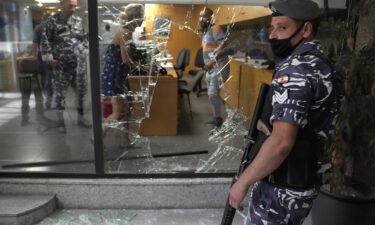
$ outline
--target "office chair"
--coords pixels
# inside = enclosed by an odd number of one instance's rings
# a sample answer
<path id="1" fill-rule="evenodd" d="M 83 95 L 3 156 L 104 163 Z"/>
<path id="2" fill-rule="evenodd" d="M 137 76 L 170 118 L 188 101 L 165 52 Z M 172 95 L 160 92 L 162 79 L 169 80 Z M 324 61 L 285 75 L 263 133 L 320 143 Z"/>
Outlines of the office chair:
<path id="1" fill-rule="evenodd" d="M 199 48 L 197 52 L 196 53 L 194 64 L 195 68 L 196 67 L 200 69 L 194 69 L 189 71 L 189 74 L 194 75 L 196 75 L 201 69 L 202 71 L 205 64 L 204 63 L 203 56 L 203 52 L 202 48 Z"/>
<path id="2" fill-rule="evenodd" d="M 177 58 L 176 63 L 174 66 L 174 68 L 176 71 L 179 80 L 180 79 L 181 79 L 185 70 L 185 68 L 189 65 L 190 57 L 190 50 L 186 48 L 182 48 L 179 53 Z"/>
<path id="3" fill-rule="evenodd" d="M 191 85 L 189 86 L 184 82 L 179 82 L 178 91 L 178 92 L 182 97 L 184 93 L 185 94 L 187 95 L 190 112 L 191 119 L 192 118 L 193 118 L 191 106 L 190 97 L 190 93 L 197 90 L 200 83 L 205 73 L 206 72 L 202 70 L 197 73 L 194 78 Z"/>
<path id="4" fill-rule="evenodd" d="M 194 69 L 189 71 L 189 75 L 190 74 L 194 76 L 199 72 L 202 71 L 205 64 L 204 65 L 203 53 L 203 49 L 201 48 L 200 47 L 196 53 L 194 65 L 196 67 L 200 69 Z M 197 97 L 199 97 L 201 92 L 206 91 L 208 90 L 206 88 L 202 88 L 202 83 L 200 82 L 198 87 L 196 91 L 197 91 Z"/>

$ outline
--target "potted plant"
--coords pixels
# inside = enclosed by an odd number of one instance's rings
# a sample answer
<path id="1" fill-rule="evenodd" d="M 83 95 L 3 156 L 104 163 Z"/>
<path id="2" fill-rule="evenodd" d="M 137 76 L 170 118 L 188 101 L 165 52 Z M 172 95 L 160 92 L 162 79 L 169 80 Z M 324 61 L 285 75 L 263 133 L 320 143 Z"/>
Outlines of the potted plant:
<path id="1" fill-rule="evenodd" d="M 352 21 L 358 21 L 358 13 L 361 12 L 361 16 L 365 15 L 363 9 L 374 9 L 375 5 L 374 1 L 361 0 L 356 2 L 357 6 L 353 11 L 353 15 L 345 25 L 341 22 L 336 23 L 336 28 L 331 31 L 339 31 L 341 26 L 345 27 L 347 32 L 341 32 L 341 35 L 335 36 L 341 40 L 346 40 L 347 44 L 346 51 L 342 51 L 337 48 L 330 46 L 330 52 L 334 57 L 336 64 L 345 73 L 345 86 L 346 90 L 345 99 L 342 105 L 337 123 L 336 124 L 334 137 L 330 147 L 332 170 L 330 177 L 329 182 L 321 186 L 320 193 L 314 204 L 312 211 L 312 217 L 313 225 L 375 225 L 375 190 L 374 186 L 375 162 L 375 47 L 373 43 L 356 51 L 354 47 L 357 33 L 357 23 Z M 348 38 L 341 39 L 342 34 L 347 35 Z M 341 43 L 340 41 L 330 43 Z M 374 13 L 370 15 L 374 18 Z"/>

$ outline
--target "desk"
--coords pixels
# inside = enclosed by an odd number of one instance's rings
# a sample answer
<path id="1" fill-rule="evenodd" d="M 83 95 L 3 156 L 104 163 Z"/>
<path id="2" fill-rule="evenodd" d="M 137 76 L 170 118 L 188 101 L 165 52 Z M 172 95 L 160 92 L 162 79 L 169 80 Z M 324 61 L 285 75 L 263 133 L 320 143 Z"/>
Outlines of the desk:
<path id="1" fill-rule="evenodd" d="M 271 84 L 272 78 L 273 70 L 262 69 L 258 69 L 241 62 L 233 60 L 230 63 L 230 76 L 228 80 L 224 83 L 224 87 L 220 91 L 220 95 L 226 102 L 228 106 L 240 113 L 244 115 L 248 118 L 247 122 L 251 121 L 251 120 L 260 88 L 261 83 Z"/>
<path id="2" fill-rule="evenodd" d="M 151 104 L 150 113 L 150 117 L 143 120 L 141 126 L 139 134 L 142 135 L 177 135 L 177 99 L 178 95 L 177 88 L 177 73 L 172 69 L 167 71 L 171 76 L 129 76 L 129 83 L 131 91 L 140 91 L 140 87 L 142 83 L 147 83 L 149 79 L 155 80 L 157 82 L 155 88 Z"/>

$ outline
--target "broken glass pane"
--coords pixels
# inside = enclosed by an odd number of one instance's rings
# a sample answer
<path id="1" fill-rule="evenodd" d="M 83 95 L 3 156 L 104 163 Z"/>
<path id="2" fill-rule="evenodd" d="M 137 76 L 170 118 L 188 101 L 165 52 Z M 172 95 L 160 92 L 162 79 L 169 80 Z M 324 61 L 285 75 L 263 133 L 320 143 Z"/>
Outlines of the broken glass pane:
<path id="1" fill-rule="evenodd" d="M 123 11 L 135 6 L 112 1 L 99 1 L 99 15 L 104 23 L 100 23 L 99 27 L 104 27 L 105 23 L 115 27 L 114 33 L 120 32 L 122 36 L 122 51 L 127 53 L 129 70 L 123 83 L 124 93 L 113 95 L 103 94 L 103 100 L 116 104 L 112 108 L 118 107 L 116 101 L 120 101 L 123 108 L 120 116 L 109 115 L 103 124 L 105 135 L 106 170 L 111 173 L 175 173 L 188 171 L 199 173 L 236 171 L 242 155 L 253 105 L 241 102 L 240 95 L 240 76 L 233 65 L 240 63 L 257 67 L 260 62 L 255 62 L 256 56 L 248 56 L 248 47 L 255 46 L 267 56 L 269 49 L 267 42 L 255 36 L 267 26 L 266 17 L 270 14 L 264 7 L 232 6 L 218 5 L 144 4 L 144 19 L 136 21 L 128 20 Z M 193 70 L 203 70 L 194 65 L 195 52 L 201 47 L 205 32 L 200 25 L 200 13 L 207 8 L 213 9 L 211 24 L 219 24 L 223 32 L 220 43 L 208 52 L 209 60 L 219 67 L 216 72 L 220 98 L 224 101 L 225 111 L 222 115 L 224 120 L 221 126 L 214 126 L 205 122 L 212 120 L 210 101 L 205 90 L 205 80 L 209 78 L 204 76 L 198 85 L 190 90 L 195 79 Z M 181 56 L 189 51 L 190 61 L 181 67 L 184 62 Z M 107 55 L 101 62 L 103 72 L 108 61 Z M 180 87 L 186 87 L 190 98 L 188 99 Z M 251 86 L 248 92 L 256 94 L 257 89 Z M 165 132 L 163 128 L 174 126 L 174 129 Z M 252 10 L 258 11 L 255 16 L 248 12 Z M 139 27 L 135 28 L 130 26 L 135 24 Z M 168 114 L 168 118 L 164 118 L 163 114 Z M 130 40 L 128 32 L 132 32 Z"/>

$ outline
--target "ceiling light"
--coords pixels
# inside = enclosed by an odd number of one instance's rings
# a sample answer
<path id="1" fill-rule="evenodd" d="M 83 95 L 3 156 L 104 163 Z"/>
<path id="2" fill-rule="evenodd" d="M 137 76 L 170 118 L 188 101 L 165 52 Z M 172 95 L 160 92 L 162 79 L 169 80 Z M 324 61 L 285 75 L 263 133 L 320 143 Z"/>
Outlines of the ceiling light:
<path id="1" fill-rule="evenodd" d="M 46 4 L 44 3 L 60 3 L 60 0 L 34 0 L 37 2 Z"/>

